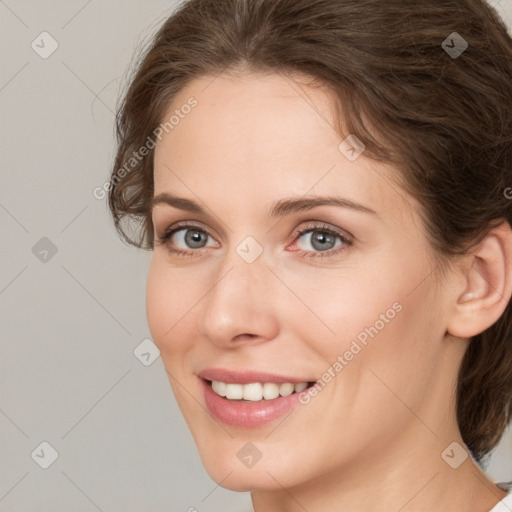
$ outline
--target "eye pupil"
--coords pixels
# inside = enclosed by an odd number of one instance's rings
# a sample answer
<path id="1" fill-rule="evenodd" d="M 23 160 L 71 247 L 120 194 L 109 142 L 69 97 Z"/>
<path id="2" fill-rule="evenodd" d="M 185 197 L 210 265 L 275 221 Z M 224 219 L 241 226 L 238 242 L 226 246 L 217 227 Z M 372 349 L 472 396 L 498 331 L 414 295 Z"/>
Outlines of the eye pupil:
<path id="1" fill-rule="evenodd" d="M 330 248 L 334 247 L 335 243 L 335 237 L 324 232 L 320 231 L 315 231 L 312 237 L 312 244 L 316 249 L 321 251 L 330 249 Z M 321 244 L 317 247 L 315 246 L 316 242 L 317 243 Z M 332 247 L 325 247 L 331 244 L 332 244 Z"/>
<path id="2" fill-rule="evenodd" d="M 187 245 L 188 245 L 192 248 L 202 247 L 203 246 L 201 242 L 205 243 L 206 241 L 206 234 L 200 231 L 196 230 L 188 230 L 186 235 L 185 238 Z"/>

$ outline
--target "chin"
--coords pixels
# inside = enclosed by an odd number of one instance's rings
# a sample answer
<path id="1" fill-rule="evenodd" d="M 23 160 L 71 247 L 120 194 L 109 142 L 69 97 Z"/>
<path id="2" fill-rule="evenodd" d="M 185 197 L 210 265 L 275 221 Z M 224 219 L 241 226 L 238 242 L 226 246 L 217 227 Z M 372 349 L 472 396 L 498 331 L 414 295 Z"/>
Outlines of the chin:
<path id="1" fill-rule="evenodd" d="M 312 470 L 315 466 L 314 461 L 301 462 L 300 453 L 293 449 L 290 442 L 275 442 L 265 438 L 268 433 L 237 433 L 231 431 L 233 438 L 223 431 L 220 426 L 216 425 L 215 430 L 208 433 L 201 429 L 196 428 L 193 434 L 202 463 L 209 476 L 222 487 L 232 491 L 243 492 L 261 490 L 280 490 L 284 487 L 293 487 L 302 483 L 313 477 Z M 289 456 L 292 450 L 296 452 L 296 457 Z"/>
<path id="2" fill-rule="evenodd" d="M 283 469 L 267 463 L 266 465 L 261 461 L 255 466 L 251 468 L 243 468 L 241 467 L 233 468 L 231 463 L 227 461 L 210 460 L 206 461 L 202 458 L 205 469 L 212 480 L 222 487 L 229 490 L 239 492 L 249 492 L 261 490 L 280 490 L 284 487 L 292 487 L 301 482 L 289 480 L 285 475 L 290 475 L 291 469 L 284 471 Z"/>

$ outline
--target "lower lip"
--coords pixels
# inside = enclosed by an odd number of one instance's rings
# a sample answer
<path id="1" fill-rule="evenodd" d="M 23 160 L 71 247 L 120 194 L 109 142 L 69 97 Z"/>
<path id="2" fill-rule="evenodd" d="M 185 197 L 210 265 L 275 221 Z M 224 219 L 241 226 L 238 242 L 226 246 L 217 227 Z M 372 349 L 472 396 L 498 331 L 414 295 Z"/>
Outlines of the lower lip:
<path id="1" fill-rule="evenodd" d="M 207 408 L 214 418 L 225 424 L 241 427 L 255 427 L 269 423 L 283 416 L 294 408 L 298 404 L 301 393 L 307 393 L 308 388 L 301 392 L 292 394 L 285 397 L 280 397 L 270 400 L 263 400 L 255 402 L 241 402 L 229 400 L 216 394 L 212 389 L 210 384 L 202 378 L 201 380 L 204 390 L 204 395 Z"/>

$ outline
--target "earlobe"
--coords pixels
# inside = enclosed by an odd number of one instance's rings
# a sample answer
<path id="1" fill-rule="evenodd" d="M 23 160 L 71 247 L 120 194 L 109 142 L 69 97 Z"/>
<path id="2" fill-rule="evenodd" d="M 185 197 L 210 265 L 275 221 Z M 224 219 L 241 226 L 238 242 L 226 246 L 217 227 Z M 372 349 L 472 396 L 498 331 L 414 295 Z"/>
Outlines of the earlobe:
<path id="1" fill-rule="evenodd" d="M 512 294 L 512 231 L 508 222 L 504 222 L 499 226 L 492 229 L 465 260 L 469 265 L 464 272 L 463 286 L 456 291 L 456 300 L 447 327 L 448 333 L 456 337 L 469 338 L 481 333 L 496 322 L 504 312 Z"/>

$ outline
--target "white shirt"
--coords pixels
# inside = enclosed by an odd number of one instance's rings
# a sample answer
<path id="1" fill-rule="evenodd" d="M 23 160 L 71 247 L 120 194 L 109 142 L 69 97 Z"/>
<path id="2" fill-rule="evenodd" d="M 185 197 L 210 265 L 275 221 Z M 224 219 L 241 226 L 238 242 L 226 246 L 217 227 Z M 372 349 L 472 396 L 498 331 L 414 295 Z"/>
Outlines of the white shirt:
<path id="1" fill-rule="evenodd" d="M 510 512 L 512 509 L 512 482 L 502 483 L 496 485 L 505 491 L 509 491 L 509 494 L 494 507 L 490 512 Z"/>

